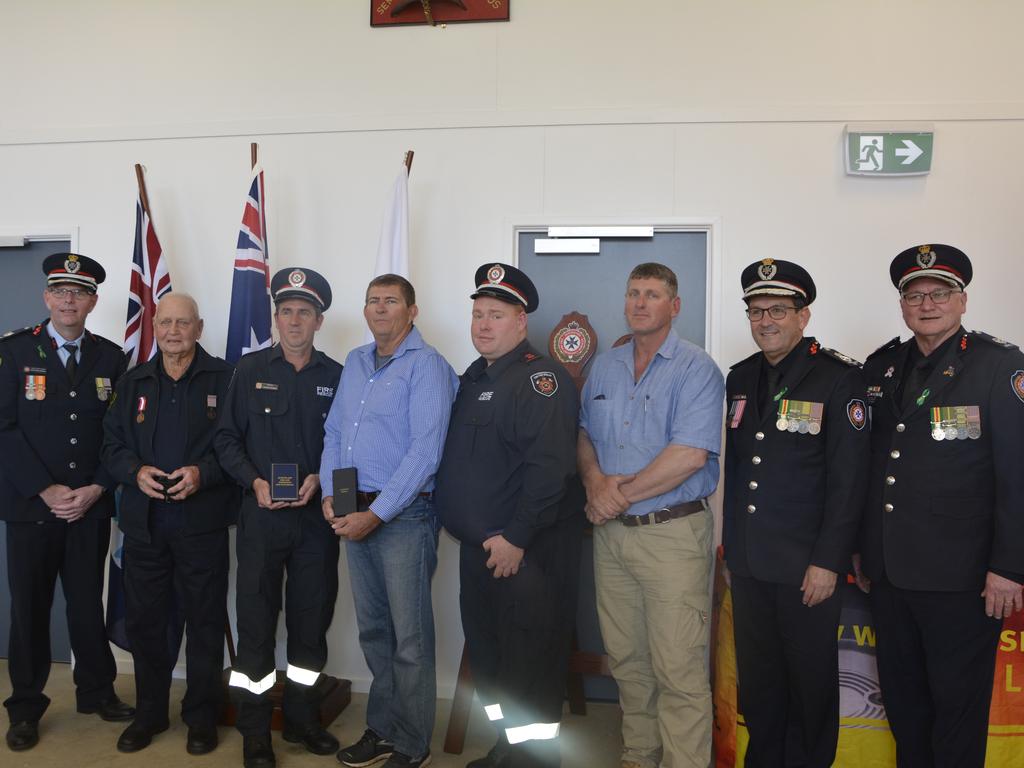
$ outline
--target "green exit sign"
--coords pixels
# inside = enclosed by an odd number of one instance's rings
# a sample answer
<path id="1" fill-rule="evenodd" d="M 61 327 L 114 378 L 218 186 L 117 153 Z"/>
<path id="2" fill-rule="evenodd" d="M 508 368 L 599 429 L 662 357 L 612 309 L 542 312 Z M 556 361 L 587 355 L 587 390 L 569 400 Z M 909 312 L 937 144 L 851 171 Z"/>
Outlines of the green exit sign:
<path id="1" fill-rule="evenodd" d="M 866 126 L 848 126 L 846 130 L 846 170 L 849 175 L 883 176 L 923 175 L 930 171 L 934 144 L 934 133 L 930 130 L 896 130 L 882 129 L 874 130 Z"/>

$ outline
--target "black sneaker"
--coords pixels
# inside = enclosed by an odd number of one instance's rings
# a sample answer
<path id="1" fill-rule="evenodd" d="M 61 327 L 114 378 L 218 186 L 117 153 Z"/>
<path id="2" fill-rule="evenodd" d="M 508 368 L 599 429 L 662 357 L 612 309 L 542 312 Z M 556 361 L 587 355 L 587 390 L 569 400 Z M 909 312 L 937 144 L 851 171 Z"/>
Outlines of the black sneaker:
<path id="1" fill-rule="evenodd" d="M 383 766 L 382 768 L 423 768 L 431 763 L 431 757 L 429 751 L 418 758 L 412 758 L 396 751 L 391 756 Z"/>
<path id="2" fill-rule="evenodd" d="M 382 738 L 370 729 L 366 729 L 361 738 L 355 743 L 338 751 L 336 757 L 340 763 L 351 768 L 361 768 L 374 765 L 391 757 L 394 753 L 394 744 Z"/>

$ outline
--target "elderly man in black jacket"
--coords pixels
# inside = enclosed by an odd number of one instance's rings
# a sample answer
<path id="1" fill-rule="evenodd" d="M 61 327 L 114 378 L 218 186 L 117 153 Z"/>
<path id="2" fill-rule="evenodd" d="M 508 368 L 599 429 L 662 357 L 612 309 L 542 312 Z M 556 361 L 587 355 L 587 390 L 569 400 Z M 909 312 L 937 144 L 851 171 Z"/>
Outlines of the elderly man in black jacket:
<path id="1" fill-rule="evenodd" d="M 182 704 L 182 717 L 188 726 L 187 751 L 196 755 L 214 750 L 218 740 L 216 726 L 221 706 L 225 607 L 228 581 L 228 527 L 236 520 L 238 501 L 237 487 L 222 472 L 211 446 L 218 414 L 232 374 L 231 365 L 209 354 L 197 343 L 204 327 L 195 301 L 188 295 L 170 293 L 159 302 L 153 322 L 159 355 L 131 370 L 117 386 L 115 399 L 104 421 L 103 465 L 123 487 L 119 518 L 125 537 L 126 626 L 135 664 L 138 714 L 116 743 L 121 752 L 135 752 L 149 745 L 154 735 L 168 729 L 169 687 L 174 662 L 167 647 L 167 625 L 173 591 L 179 591 L 187 629 L 187 691 Z"/>

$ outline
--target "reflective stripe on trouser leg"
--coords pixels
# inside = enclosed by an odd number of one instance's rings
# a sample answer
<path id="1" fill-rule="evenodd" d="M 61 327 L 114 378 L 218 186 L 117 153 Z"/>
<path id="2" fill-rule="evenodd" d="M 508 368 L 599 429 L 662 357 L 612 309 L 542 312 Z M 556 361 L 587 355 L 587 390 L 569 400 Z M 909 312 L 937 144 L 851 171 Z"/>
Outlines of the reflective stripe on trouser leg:
<path id="1" fill-rule="evenodd" d="M 484 705 L 484 709 L 487 716 L 490 721 L 495 721 L 503 719 L 503 713 L 500 704 L 495 703 L 495 704 Z"/>
<path id="2" fill-rule="evenodd" d="M 293 682 L 307 687 L 312 686 L 317 682 L 320 672 L 318 671 L 302 668 L 289 663 L 286 674 L 287 679 Z"/>
<path id="3" fill-rule="evenodd" d="M 553 723 L 534 723 L 522 726 L 512 727 L 505 729 L 506 738 L 511 745 L 533 740 L 548 740 L 556 738 L 559 732 L 560 723 L 557 722 Z"/>
<path id="4" fill-rule="evenodd" d="M 276 672 L 272 671 L 265 677 L 261 680 L 255 681 L 243 673 L 233 669 L 229 678 L 229 686 L 239 688 L 247 691 L 255 695 L 261 695 L 274 686 L 276 679 Z"/>

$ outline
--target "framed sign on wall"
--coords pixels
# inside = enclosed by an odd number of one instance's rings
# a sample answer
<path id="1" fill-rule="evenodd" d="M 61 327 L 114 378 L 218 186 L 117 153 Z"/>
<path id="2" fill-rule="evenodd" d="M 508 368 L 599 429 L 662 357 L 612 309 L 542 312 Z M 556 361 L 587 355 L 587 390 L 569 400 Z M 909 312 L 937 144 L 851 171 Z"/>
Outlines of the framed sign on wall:
<path id="1" fill-rule="evenodd" d="M 510 0 L 371 0 L 371 26 L 375 27 L 409 25 L 443 25 L 454 23 L 496 21 L 508 21 Z"/>

